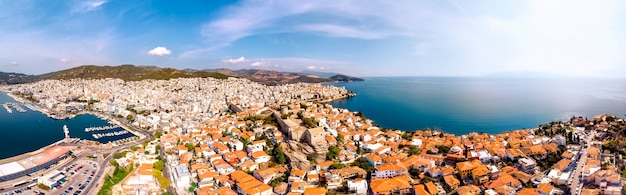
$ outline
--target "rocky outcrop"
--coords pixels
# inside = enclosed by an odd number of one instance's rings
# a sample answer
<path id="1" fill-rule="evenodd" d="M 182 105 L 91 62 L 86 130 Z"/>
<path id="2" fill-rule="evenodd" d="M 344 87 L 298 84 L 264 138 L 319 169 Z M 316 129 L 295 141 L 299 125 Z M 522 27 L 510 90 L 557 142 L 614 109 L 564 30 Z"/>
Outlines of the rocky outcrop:
<path id="1" fill-rule="evenodd" d="M 288 141 L 287 144 L 281 144 L 282 149 L 285 151 L 287 157 L 292 168 L 296 168 L 302 170 L 308 170 L 311 168 L 311 164 L 309 160 L 307 159 L 307 155 L 302 152 L 301 153 L 302 149 L 299 145 L 298 142 L 292 141 Z"/>

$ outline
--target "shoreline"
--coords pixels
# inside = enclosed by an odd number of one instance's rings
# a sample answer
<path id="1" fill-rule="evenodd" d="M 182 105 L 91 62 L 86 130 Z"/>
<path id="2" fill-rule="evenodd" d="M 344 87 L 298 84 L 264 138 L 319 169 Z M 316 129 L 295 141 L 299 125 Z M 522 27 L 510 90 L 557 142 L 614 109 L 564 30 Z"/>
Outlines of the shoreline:
<path id="1" fill-rule="evenodd" d="M 56 120 L 70 120 L 78 116 L 83 115 L 91 115 L 109 123 L 118 125 L 123 129 L 127 131 L 139 139 L 145 138 L 148 135 L 135 131 L 135 129 L 128 126 L 128 124 L 125 124 L 119 121 L 115 118 L 102 113 L 87 111 L 82 111 L 75 114 L 70 114 L 68 115 L 64 114 L 60 116 L 37 104 L 13 94 L 9 91 L 0 89 L 0 91 L 5 93 L 15 101 L 21 104 L 31 104 L 34 112 L 35 111 L 39 112 L 45 115 L 49 118 Z M 0 162 L 4 162 L 9 159 L 13 159 L 24 155 L 33 154 L 38 151 L 43 150 L 50 147 L 50 146 L 57 145 L 63 141 L 63 139 L 59 140 L 61 141 L 56 141 L 49 145 L 40 148 L 36 150 L 24 152 L 11 157 L 0 159 Z M 119 140 L 111 141 L 107 143 L 100 143 L 99 141 L 82 138 L 71 138 L 82 140 L 89 142 L 95 142 L 104 145 L 111 143 Z"/>
<path id="2" fill-rule="evenodd" d="M 61 140 L 53 142 L 54 143 L 49 144 L 38 149 L 32 151 L 26 152 L 13 156 L 1 159 L 0 160 L 0 165 L 8 163 L 17 161 L 22 160 L 34 155 L 42 152 L 46 149 L 51 148 L 49 147 L 55 146 L 63 142 L 64 139 L 61 139 Z"/>
<path id="3" fill-rule="evenodd" d="M 64 114 L 60 118 L 59 115 L 39 106 L 38 104 L 29 101 L 13 94 L 5 90 L 0 90 L 0 91 L 5 93 L 14 100 L 22 104 L 32 104 L 33 109 L 55 120 L 68 120 L 81 115 L 92 115 L 97 117 L 110 123 L 116 124 L 140 139 L 147 135 L 137 132 L 132 128 L 128 127 L 127 124 L 120 122 L 115 118 L 101 113 L 89 111 L 82 111 L 75 114 L 68 115 Z M 108 144 L 106 143 L 101 143 L 95 140 L 88 140 L 86 139 L 84 140 L 97 142 L 101 144 Z"/>

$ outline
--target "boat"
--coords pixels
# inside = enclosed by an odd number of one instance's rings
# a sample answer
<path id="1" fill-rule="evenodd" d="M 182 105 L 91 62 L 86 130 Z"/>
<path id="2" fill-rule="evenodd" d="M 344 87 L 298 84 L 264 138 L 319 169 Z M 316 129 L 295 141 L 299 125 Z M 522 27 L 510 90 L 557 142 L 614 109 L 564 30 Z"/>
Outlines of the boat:
<path id="1" fill-rule="evenodd" d="M 19 112 L 25 112 L 27 111 L 23 108 L 17 105 L 15 105 L 14 108 Z"/>
<path id="2" fill-rule="evenodd" d="M 122 135 L 128 134 L 129 132 L 125 130 L 121 130 L 123 131 L 110 132 L 106 133 L 93 133 L 92 136 L 93 137 L 96 139 L 99 139 L 105 137 L 110 137 Z"/>
<path id="3" fill-rule="evenodd" d="M 85 128 L 85 132 L 97 131 L 101 131 L 115 129 L 120 127 L 117 125 L 109 125 L 109 126 L 93 127 L 89 127 Z"/>
<path id="4" fill-rule="evenodd" d="M 8 113 L 12 113 L 12 109 L 9 108 L 8 104 L 3 104 L 4 108 L 6 109 Z"/>
<path id="5" fill-rule="evenodd" d="M 31 110 L 32 111 L 36 111 L 33 105 L 34 104 L 25 104 L 24 106 Z"/>

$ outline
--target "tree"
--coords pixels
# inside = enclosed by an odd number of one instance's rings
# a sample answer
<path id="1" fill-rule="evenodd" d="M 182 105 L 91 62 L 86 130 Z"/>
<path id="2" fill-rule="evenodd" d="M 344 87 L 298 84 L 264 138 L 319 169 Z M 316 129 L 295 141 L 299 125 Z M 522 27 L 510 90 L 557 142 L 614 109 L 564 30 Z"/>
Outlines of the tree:
<path id="1" fill-rule="evenodd" d="M 421 175 L 421 171 L 418 171 L 420 170 L 414 168 L 410 168 L 409 171 L 410 176 L 413 178 L 419 178 L 420 173 Z M 424 183 L 426 183 L 425 181 Z"/>
<path id="2" fill-rule="evenodd" d="M 351 162 L 351 166 L 357 166 L 367 171 L 368 175 L 368 179 L 370 177 L 372 172 L 375 168 L 363 157 L 361 157 L 357 159 L 352 163 Z"/>
<path id="3" fill-rule="evenodd" d="M 153 163 L 153 168 L 159 171 L 162 171 L 164 167 L 164 163 L 161 161 L 159 160 Z"/>
<path id="4" fill-rule="evenodd" d="M 273 151 L 273 153 L 276 159 L 276 162 L 280 164 L 285 164 L 287 160 L 286 161 L 286 157 L 284 153 L 280 147 L 275 147 Z"/>
<path id="5" fill-rule="evenodd" d="M 344 143 L 343 142 L 344 140 L 344 136 L 340 134 L 338 134 L 336 138 L 338 142 Z"/>
<path id="6" fill-rule="evenodd" d="M 189 151 L 193 151 L 195 147 L 196 146 L 190 143 L 186 143 L 188 144 L 185 144 L 185 146 L 188 150 Z"/>
<path id="7" fill-rule="evenodd" d="M 344 165 L 343 164 L 338 162 L 334 162 L 330 167 L 330 169 L 340 169 L 344 168 Z"/>
<path id="8" fill-rule="evenodd" d="M 131 149 L 132 151 L 136 151 L 140 148 L 142 147 L 136 146 L 132 146 Z"/>
<path id="9" fill-rule="evenodd" d="M 406 140 L 411 141 L 411 137 L 412 138 L 410 133 L 406 132 L 402 134 L 401 133 L 401 137 Z"/>
<path id="10" fill-rule="evenodd" d="M 611 153 L 615 153 L 617 148 L 617 142 L 615 140 L 612 140 L 608 141 L 602 144 L 602 148 L 611 151 Z"/>
<path id="11" fill-rule="evenodd" d="M 409 145 L 410 153 L 411 155 L 415 155 L 419 154 L 419 150 L 416 146 L 412 145 L 410 147 Z"/>
<path id="12" fill-rule="evenodd" d="M 451 147 L 449 146 L 441 145 L 437 145 L 439 146 L 436 146 L 439 151 L 439 153 L 448 153 Z"/>
<path id="13" fill-rule="evenodd" d="M 334 160 L 338 155 L 340 151 L 338 147 L 336 146 L 330 146 L 328 150 L 328 152 L 326 156 L 327 158 L 327 160 Z"/>
<path id="14" fill-rule="evenodd" d="M 155 132 L 155 136 L 156 138 L 160 138 L 163 134 L 164 133 L 160 130 L 156 130 Z"/>

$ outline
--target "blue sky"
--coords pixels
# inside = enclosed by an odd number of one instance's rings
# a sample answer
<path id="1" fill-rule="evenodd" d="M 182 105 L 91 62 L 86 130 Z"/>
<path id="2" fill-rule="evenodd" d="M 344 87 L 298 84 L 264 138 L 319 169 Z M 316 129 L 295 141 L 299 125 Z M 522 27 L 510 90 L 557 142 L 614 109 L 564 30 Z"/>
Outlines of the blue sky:
<path id="1" fill-rule="evenodd" d="M 400 0 L 396 1 L 374 0 L 370 1 L 340 0 L 299 1 L 263 0 L 225 1 L 212 0 L 196 1 L 154 1 L 112 0 L 62 1 L 0 0 L 0 71 L 39 74 L 87 64 L 106 65 L 128 64 L 197 69 L 227 68 L 234 69 L 251 68 L 298 72 L 307 70 L 338 72 L 360 76 L 473 76 L 504 72 L 535 72 L 582 76 L 598 76 L 621 77 L 626 73 L 625 44 L 626 24 L 619 18 L 625 18 L 625 3 L 618 1 L 457 1 L 453 0 L 435 1 Z"/>

